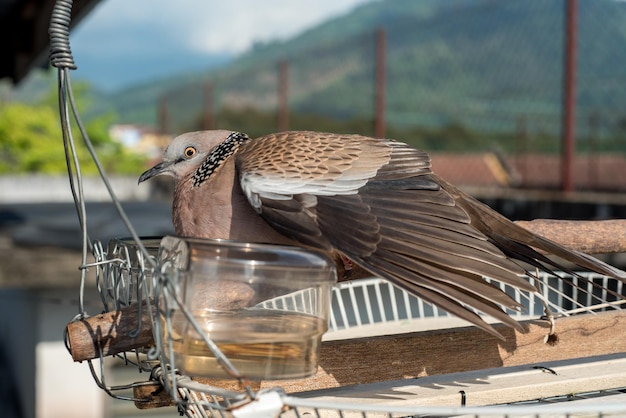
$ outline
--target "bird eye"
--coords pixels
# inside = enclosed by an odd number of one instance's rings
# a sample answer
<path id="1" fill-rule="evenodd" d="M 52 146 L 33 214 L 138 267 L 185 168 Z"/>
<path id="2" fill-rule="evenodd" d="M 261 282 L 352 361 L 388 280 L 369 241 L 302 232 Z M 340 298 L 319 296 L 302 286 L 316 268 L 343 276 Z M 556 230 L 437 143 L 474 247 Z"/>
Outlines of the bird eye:
<path id="1" fill-rule="evenodd" d="M 193 157 L 196 155 L 197 151 L 194 147 L 190 146 L 184 149 L 184 157 L 188 159 Z"/>

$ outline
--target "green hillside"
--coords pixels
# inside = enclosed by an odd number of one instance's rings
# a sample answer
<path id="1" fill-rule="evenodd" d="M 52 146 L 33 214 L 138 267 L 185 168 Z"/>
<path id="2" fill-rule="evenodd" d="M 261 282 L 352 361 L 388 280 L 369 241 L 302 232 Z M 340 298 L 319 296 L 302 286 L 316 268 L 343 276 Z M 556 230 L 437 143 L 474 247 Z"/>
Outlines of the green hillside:
<path id="1" fill-rule="evenodd" d="M 169 127 L 174 131 L 194 128 L 198 122 L 203 99 L 201 82 L 208 79 L 214 81 L 219 123 L 233 121 L 220 116 L 239 111 L 256 117 L 265 112 L 264 120 L 271 125 L 277 101 L 277 61 L 285 58 L 289 63 L 289 97 L 292 119 L 306 120 L 305 115 L 318 126 L 327 119 L 371 121 L 373 114 L 374 78 L 374 29 L 384 28 L 387 35 L 387 120 L 392 129 L 431 129 L 456 126 L 488 135 L 502 131 L 512 136 L 522 120 L 526 129 L 535 136 L 554 135 L 559 129 L 562 63 L 563 1 L 470 0 L 386 0 L 365 4 L 347 15 L 331 20 L 291 40 L 258 45 L 226 67 L 208 74 L 195 74 L 135 88 L 107 98 L 125 122 L 155 123 L 157 99 L 165 92 L 169 92 Z M 626 114 L 626 3 L 610 0 L 580 0 L 579 5 L 578 99 L 579 132 L 587 132 L 589 115 L 601 118 L 598 133 L 613 137 L 623 134 Z"/>

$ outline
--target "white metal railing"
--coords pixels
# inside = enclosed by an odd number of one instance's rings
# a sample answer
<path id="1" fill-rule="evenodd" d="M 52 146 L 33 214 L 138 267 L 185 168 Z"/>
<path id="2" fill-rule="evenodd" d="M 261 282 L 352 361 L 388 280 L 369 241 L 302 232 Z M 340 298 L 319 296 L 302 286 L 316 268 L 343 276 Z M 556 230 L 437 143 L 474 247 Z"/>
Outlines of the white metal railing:
<path id="1" fill-rule="evenodd" d="M 434 318 L 451 317 L 448 313 L 431 304 L 420 299 L 384 280 L 375 278 L 339 283 L 333 290 L 329 332 L 334 332 L 351 328 L 383 323 L 422 321 Z M 520 311 L 507 311 L 510 315 L 519 320 L 537 318 L 545 314 L 546 306 L 554 315 L 567 316 L 575 313 L 586 312 L 591 313 L 607 309 L 620 309 L 624 302 L 617 299 L 614 295 L 626 292 L 623 282 L 596 273 L 582 272 L 575 275 L 559 273 L 565 280 L 543 273 L 539 276 L 539 281 L 529 277 L 529 281 L 537 283 L 538 293 L 532 293 L 519 290 L 498 282 L 493 282 L 523 307 Z"/>

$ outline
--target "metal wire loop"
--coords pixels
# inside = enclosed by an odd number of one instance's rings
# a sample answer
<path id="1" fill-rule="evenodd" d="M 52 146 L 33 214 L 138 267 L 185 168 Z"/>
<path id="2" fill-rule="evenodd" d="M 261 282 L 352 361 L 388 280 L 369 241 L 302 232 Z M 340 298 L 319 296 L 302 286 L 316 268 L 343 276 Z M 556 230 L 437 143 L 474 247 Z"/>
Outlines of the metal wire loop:
<path id="1" fill-rule="evenodd" d="M 69 28 L 71 21 L 72 0 L 60 0 L 55 3 L 52 13 L 49 31 L 51 41 L 50 44 L 50 59 L 51 65 L 57 68 L 68 68 L 73 70 L 77 69 L 70 47 L 69 36 Z"/>

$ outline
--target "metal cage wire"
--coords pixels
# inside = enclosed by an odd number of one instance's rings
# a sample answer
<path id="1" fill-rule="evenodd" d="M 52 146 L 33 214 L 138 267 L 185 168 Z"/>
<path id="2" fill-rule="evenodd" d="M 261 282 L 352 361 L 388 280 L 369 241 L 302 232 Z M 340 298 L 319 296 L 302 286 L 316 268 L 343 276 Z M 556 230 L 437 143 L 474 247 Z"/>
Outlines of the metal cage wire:
<path id="1" fill-rule="evenodd" d="M 88 316 L 84 304 L 85 286 L 88 280 L 88 271 L 92 273 L 105 312 L 120 309 L 135 303 L 142 309 L 148 309 L 152 323 L 155 346 L 148 349 L 138 349 L 118 355 L 129 367 L 136 367 L 138 372 L 149 373 L 149 379 L 116 386 L 107 385 L 103 356 L 88 363 L 97 385 L 113 397 L 136 402 L 143 401 L 124 394 L 129 389 L 156 381 L 162 384 L 175 401 L 181 413 L 189 417 L 260 416 L 283 416 L 288 417 L 325 416 L 437 416 L 460 415 L 488 416 L 569 415 L 575 412 L 599 415 L 618 413 L 626 414 L 626 406 L 609 404 L 576 406 L 564 404 L 548 411 L 537 405 L 459 408 L 366 406 L 355 403 L 326 403 L 285 394 L 281 388 L 254 392 L 215 344 L 201 332 L 207 345 L 233 377 L 241 383 L 245 390 L 236 392 L 202 384 L 180 374 L 167 358 L 171 358 L 172 340 L 164 339 L 162 327 L 171 327 L 170 305 L 179 308 L 196 329 L 200 329 L 182 303 L 174 284 L 178 271 L 160 263 L 154 250 L 157 240 L 140 238 L 132 226 L 112 188 L 81 121 L 72 92 L 70 70 L 76 69 L 69 42 L 72 0 L 56 0 L 50 24 L 51 47 L 50 62 L 58 71 L 59 111 L 70 186 L 82 232 L 82 256 L 80 270 L 79 305 L 76 320 Z M 379 279 L 367 279 L 351 283 L 344 283 L 334 289 L 329 334 L 337 334 L 356 327 L 365 327 L 381 323 L 426 321 L 430 318 L 447 317 L 447 313 Z M 547 313 L 564 316 L 584 312 L 592 314 L 601 310 L 621 309 L 623 301 L 616 296 L 624 294 L 623 283 L 595 274 L 564 275 L 561 279 L 538 274 L 528 279 L 539 288 L 535 294 L 519 291 L 494 281 L 524 308 L 518 312 L 508 312 L 518 319 L 537 318 Z M 89 239 L 80 165 L 72 125 L 76 127 L 95 164 L 119 216 L 128 229 L 130 239 L 111 242 L 107 248 Z M 289 298 L 307 298 L 306 294 L 286 296 L 263 303 L 271 304 L 290 303 Z M 128 337 L 140 333 L 141 321 Z M 88 262 L 90 252 L 96 261 Z M 264 410 L 265 415 L 254 415 Z"/>

